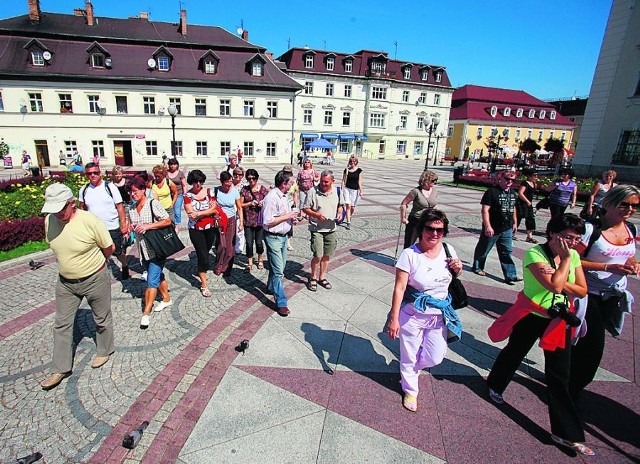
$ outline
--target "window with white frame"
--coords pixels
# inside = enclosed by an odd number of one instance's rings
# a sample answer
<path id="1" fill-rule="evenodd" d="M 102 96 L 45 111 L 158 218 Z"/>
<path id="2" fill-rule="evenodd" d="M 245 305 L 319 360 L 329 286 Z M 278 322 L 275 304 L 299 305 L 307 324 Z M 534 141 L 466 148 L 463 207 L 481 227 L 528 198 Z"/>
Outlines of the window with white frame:
<path id="1" fill-rule="evenodd" d="M 350 152 L 349 145 L 349 141 L 347 140 L 341 140 L 340 139 L 338 148 L 340 153 L 348 153 Z"/>
<path id="2" fill-rule="evenodd" d="M 266 147 L 266 157 L 276 157 L 276 142 L 267 142 Z"/>
<path id="3" fill-rule="evenodd" d="M 408 80 L 411 79 L 411 67 L 407 66 L 408 67 L 405 67 L 403 71 L 403 75 L 404 79 Z"/>
<path id="4" fill-rule="evenodd" d="M 511 108 L 509 107 L 505 107 L 503 110 L 503 116 L 505 117 L 509 117 L 511 113 Z"/>
<path id="5" fill-rule="evenodd" d="M 252 76 L 254 76 L 258 77 L 263 75 L 263 63 L 259 61 L 254 61 L 252 64 Z"/>
<path id="6" fill-rule="evenodd" d="M 344 97 L 349 98 L 351 98 L 352 94 L 352 86 L 350 85 L 345 85 L 344 88 Z"/>
<path id="7" fill-rule="evenodd" d="M 91 56 L 91 61 L 92 67 L 97 68 L 104 68 L 105 64 L 105 58 L 104 54 L 100 53 L 93 53 Z"/>
<path id="8" fill-rule="evenodd" d="M 405 90 L 404 90 L 402 94 L 402 102 L 409 102 L 410 92 L 411 91 Z"/>
<path id="9" fill-rule="evenodd" d="M 127 96 L 115 96 L 116 108 L 116 112 L 119 114 L 127 114 L 128 112 L 128 105 Z"/>
<path id="10" fill-rule="evenodd" d="M 243 153 L 244 157 L 253 157 L 254 155 L 254 142 L 244 142 L 243 147 Z"/>
<path id="11" fill-rule="evenodd" d="M 314 64 L 314 56 L 311 54 L 307 54 L 305 57 L 305 68 L 313 68 Z"/>
<path id="12" fill-rule="evenodd" d="M 204 157 L 208 156 L 207 146 L 207 142 L 205 141 L 196 141 L 196 156 L 199 156 Z"/>
<path id="13" fill-rule="evenodd" d="M 231 150 L 231 142 L 229 141 L 221 141 L 220 144 L 220 156 L 224 157 L 230 154 Z"/>
<path id="14" fill-rule="evenodd" d="M 170 105 L 173 104 L 176 108 L 177 114 L 179 115 L 183 114 L 181 112 L 181 98 L 177 97 L 170 97 L 169 100 Z"/>
<path id="15" fill-rule="evenodd" d="M 436 83 L 440 83 L 442 80 L 442 71 L 436 71 L 434 74 L 435 81 Z"/>
<path id="16" fill-rule="evenodd" d="M 332 83 L 327 83 L 326 86 L 326 96 L 333 96 L 334 94 L 334 84 Z"/>
<path id="17" fill-rule="evenodd" d="M 384 63 L 380 61 L 375 61 L 371 63 L 371 70 L 374 72 L 379 73 L 383 73 L 385 70 L 385 63 Z"/>
<path id="18" fill-rule="evenodd" d="M 551 110 L 553 111 L 550 112 L 549 119 L 551 120 L 555 120 L 556 118 L 556 113 L 557 115 L 556 111 Z"/>
<path id="19" fill-rule="evenodd" d="M 539 115 L 539 119 L 544 119 L 546 115 L 546 111 L 544 110 L 540 110 Z"/>
<path id="20" fill-rule="evenodd" d="M 303 112 L 303 124 L 312 124 L 312 110 L 310 109 L 304 109 Z"/>
<path id="21" fill-rule="evenodd" d="M 532 129 L 528 129 L 527 132 L 527 138 L 530 139 L 532 138 L 533 131 Z"/>
<path id="22" fill-rule="evenodd" d="M 520 139 L 521 135 L 521 131 L 520 129 L 516 129 L 515 136 L 516 140 Z"/>
<path id="23" fill-rule="evenodd" d="M 333 119 L 333 111 L 331 110 L 325 110 L 324 115 L 324 125 L 332 125 Z"/>
<path id="24" fill-rule="evenodd" d="M 169 71 L 170 67 L 170 60 L 168 56 L 159 56 L 158 59 L 158 70 L 164 72 Z"/>
<path id="25" fill-rule="evenodd" d="M 155 97 L 150 96 L 147 96 L 143 97 L 143 110 L 144 114 L 151 115 L 155 114 Z"/>
<path id="26" fill-rule="evenodd" d="M 313 82 L 309 81 L 306 81 L 304 85 L 304 94 L 309 95 L 313 95 Z"/>
<path id="27" fill-rule="evenodd" d="M 406 129 L 407 127 L 408 120 L 408 116 L 404 115 L 401 115 L 400 118 L 400 125 L 399 125 L 401 129 Z"/>
<path id="28" fill-rule="evenodd" d="M 478 127 L 476 137 L 479 139 L 483 137 L 483 127 Z"/>
<path id="29" fill-rule="evenodd" d="M 207 74 L 215 74 L 216 72 L 216 61 L 214 60 L 209 59 L 204 61 L 204 72 Z"/>
<path id="30" fill-rule="evenodd" d="M 404 140 L 399 140 L 398 139 L 397 144 L 396 154 L 401 154 L 401 155 L 405 154 L 406 150 L 406 141 Z"/>
<path id="31" fill-rule="evenodd" d="M 434 105 L 440 105 L 441 97 L 441 95 L 439 94 L 434 94 Z"/>
<path id="32" fill-rule="evenodd" d="M 530 109 L 528 113 L 528 117 L 532 119 L 533 118 L 535 117 L 535 111 L 534 109 Z"/>
<path id="33" fill-rule="evenodd" d="M 422 92 L 419 97 L 418 102 L 422 104 L 426 103 L 427 99 L 427 94 L 426 92 Z"/>
<path id="34" fill-rule="evenodd" d="M 429 70 L 425 69 L 421 71 L 421 80 L 423 81 L 427 81 L 428 79 L 428 71 Z"/>
<path id="35" fill-rule="evenodd" d="M 70 140 L 68 141 L 64 141 L 66 158 L 70 158 L 73 157 L 74 153 L 78 150 L 77 143 L 75 140 Z"/>
<path id="36" fill-rule="evenodd" d="M 104 158 L 105 156 L 104 142 L 101 140 L 93 140 L 92 143 L 92 152 L 94 157 Z"/>
<path id="37" fill-rule="evenodd" d="M 518 108 L 516 111 L 516 116 L 517 118 L 521 118 L 523 115 L 523 110 L 522 108 Z"/>
<path id="38" fill-rule="evenodd" d="M 183 156 L 183 145 L 182 141 L 175 140 L 174 150 L 175 156 Z"/>
<path id="39" fill-rule="evenodd" d="M 71 94 L 59 94 L 60 108 L 60 112 L 63 113 L 73 113 L 73 109 L 72 100 Z"/>
<path id="40" fill-rule="evenodd" d="M 145 141 L 145 145 L 146 153 L 147 156 L 158 156 L 158 152 L 157 141 Z"/>
<path id="41" fill-rule="evenodd" d="M 45 63 L 42 50 L 34 50 L 31 52 L 32 64 L 35 66 L 43 66 L 46 64 Z"/>
<path id="42" fill-rule="evenodd" d="M 204 98 L 196 98 L 195 101 L 195 115 L 198 116 L 206 116 L 207 114 L 207 110 L 206 99 Z"/>
<path id="43" fill-rule="evenodd" d="M 503 136 L 505 139 L 509 137 L 510 135 L 510 128 L 505 128 L 503 131 Z"/>
<path id="44" fill-rule="evenodd" d="M 29 93 L 29 99 L 31 112 L 43 112 L 43 105 L 42 94 L 40 93 Z"/>
<path id="45" fill-rule="evenodd" d="M 351 112 L 349 111 L 343 111 L 342 118 L 342 126 L 350 126 L 351 114 Z"/>
<path id="46" fill-rule="evenodd" d="M 384 128 L 386 125 L 386 114 L 382 113 L 370 113 L 369 126 L 375 128 Z"/>
<path id="47" fill-rule="evenodd" d="M 542 141 L 543 137 L 543 132 L 541 129 L 538 133 L 538 141 Z"/>
<path id="48" fill-rule="evenodd" d="M 326 69 L 329 71 L 333 71 L 335 66 L 335 59 L 332 57 L 328 57 L 326 61 Z"/>
<path id="49" fill-rule="evenodd" d="M 255 113 L 255 102 L 251 100 L 244 100 L 243 111 L 243 116 L 246 117 L 254 117 Z"/>
<path id="50" fill-rule="evenodd" d="M 424 142 L 422 141 L 415 141 L 414 144 L 414 154 L 417 155 L 421 155 L 423 152 Z"/>
<path id="51" fill-rule="evenodd" d="M 275 101 L 268 101 L 267 104 L 267 110 L 269 114 L 269 118 L 277 118 L 278 108 L 278 103 Z"/>
<path id="52" fill-rule="evenodd" d="M 554 137 L 554 131 L 550 131 L 549 134 L 549 138 L 553 139 Z"/>
<path id="53" fill-rule="evenodd" d="M 497 105 L 496 107 L 495 105 L 491 107 L 490 112 L 491 117 L 495 118 L 497 114 L 498 108 L 497 110 Z"/>
<path id="54" fill-rule="evenodd" d="M 219 112 L 220 116 L 229 117 L 231 112 L 230 110 L 231 108 L 231 103 L 230 99 L 221 99 L 220 101 L 219 108 Z"/>
<path id="55" fill-rule="evenodd" d="M 424 124 L 425 118 L 422 116 L 418 116 L 417 121 L 417 130 L 424 130 Z"/>
<path id="56" fill-rule="evenodd" d="M 353 61 L 351 60 L 346 60 L 344 63 L 345 72 L 347 72 L 351 73 L 353 68 Z"/>
<path id="57" fill-rule="evenodd" d="M 99 97 L 99 95 L 89 95 L 87 96 L 88 100 L 88 105 L 89 113 L 99 113 L 100 109 L 98 105 Z"/>
<path id="58" fill-rule="evenodd" d="M 373 88 L 372 86 L 372 99 L 377 100 L 386 100 L 387 88 L 374 86 Z"/>

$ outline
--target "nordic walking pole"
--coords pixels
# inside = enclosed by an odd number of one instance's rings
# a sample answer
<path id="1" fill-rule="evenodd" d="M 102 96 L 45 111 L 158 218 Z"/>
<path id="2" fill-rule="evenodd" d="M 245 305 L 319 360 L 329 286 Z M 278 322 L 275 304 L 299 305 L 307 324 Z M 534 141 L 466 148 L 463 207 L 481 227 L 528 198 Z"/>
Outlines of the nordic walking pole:
<path id="1" fill-rule="evenodd" d="M 400 224 L 397 241 L 397 243 L 394 256 L 394 265 L 397 261 L 397 256 L 399 245 L 402 227 L 403 224 L 401 220 Z"/>

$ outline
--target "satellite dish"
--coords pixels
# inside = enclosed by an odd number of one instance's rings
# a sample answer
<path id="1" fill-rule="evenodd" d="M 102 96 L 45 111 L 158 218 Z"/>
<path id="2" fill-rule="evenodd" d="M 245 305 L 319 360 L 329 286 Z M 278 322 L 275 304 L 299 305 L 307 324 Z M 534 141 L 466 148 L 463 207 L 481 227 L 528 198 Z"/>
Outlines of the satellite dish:
<path id="1" fill-rule="evenodd" d="M 156 60 L 152 58 L 150 58 L 147 62 L 149 68 L 155 68 L 156 66 Z"/>
<path id="2" fill-rule="evenodd" d="M 237 34 L 241 36 L 242 35 L 244 31 L 242 27 L 238 27 L 240 28 L 237 28 Z"/>
<path id="3" fill-rule="evenodd" d="M 112 59 L 110 58 L 106 58 L 105 61 L 105 66 L 110 68 L 111 66 L 112 68 Z"/>
<path id="4" fill-rule="evenodd" d="M 44 59 L 45 60 L 49 61 L 52 57 L 52 54 L 48 51 L 44 51 L 42 55 Z"/>
<path id="5" fill-rule="evenodd" d="M 105 107 L 105 103 L 100 99 L 98 99 L 96 103 L 96 106 L 101 109 Z"/>
<path id="6" fill-rule="evenodd" d="M 261 117 L 265 119 L 269 117 L 270 116 L 270 112 L 268 110 L 264 110 L 261 115 Z"/>

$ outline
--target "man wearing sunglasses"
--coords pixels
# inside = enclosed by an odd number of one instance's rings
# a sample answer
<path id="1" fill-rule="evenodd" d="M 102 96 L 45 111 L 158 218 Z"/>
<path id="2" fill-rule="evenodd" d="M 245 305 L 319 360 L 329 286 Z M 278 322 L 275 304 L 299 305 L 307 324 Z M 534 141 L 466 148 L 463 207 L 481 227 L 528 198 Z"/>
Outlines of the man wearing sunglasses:
<path id="1" fill-rule="evenodd" d="M 487 274 L 484 270 L 487 256 L 495 244 L 506 284 L 513 285 L 523 279 L 518 278 L 515 264 L 512 258 L 512 241 L 516 226 L 516 217 L 515 206 L 517 195 L 516 191 L 511 188 L 515 179 L 515 173 L 511 171 L 502 171 L 497 176 L 497 185 L 493 186 L 486 191 L 481 200 L 482 210 L 482 229 L 479 240 L 475 248 L 472 272 L 483 277 Z"/>

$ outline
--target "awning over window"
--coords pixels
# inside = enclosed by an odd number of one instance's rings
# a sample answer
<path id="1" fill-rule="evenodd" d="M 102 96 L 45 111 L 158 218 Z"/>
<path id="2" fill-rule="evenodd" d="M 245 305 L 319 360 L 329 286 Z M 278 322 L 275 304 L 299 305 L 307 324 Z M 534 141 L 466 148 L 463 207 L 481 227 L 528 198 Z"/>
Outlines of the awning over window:
<path id="1" fill-rule="evenodd" d="M 368 137 L 364 134 L 357 136 L 358 140 L 363 141 L 369 140 L 368 139 Z"/>
<path id="2" fill-rule="evenodd" d="M 340 134 L 339 137 L 340 140 L 354 140 L 356 139 L 356 135 L 354 134 Z"/>
<path id="3" fill-rule="evenodd" d="M 327 134 L 322 134 L 322 138 L 327 140 L 336 139 L 338 138 L 338 135 L 336 134 L 331 133 Z"/>
<path id="4" fill-rule="evenodd" d="M 319 134 L 315 133 L 301 133 L 300 136 L 301 139 L 308 139 L 313 140 L 319 138 Z"/>

